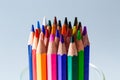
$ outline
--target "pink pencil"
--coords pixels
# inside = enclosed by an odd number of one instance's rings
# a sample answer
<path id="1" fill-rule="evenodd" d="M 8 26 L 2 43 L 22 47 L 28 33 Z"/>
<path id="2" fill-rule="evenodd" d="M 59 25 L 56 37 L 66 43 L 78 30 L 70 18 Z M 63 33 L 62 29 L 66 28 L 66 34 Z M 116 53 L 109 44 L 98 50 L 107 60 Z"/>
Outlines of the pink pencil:
<path id="1" fill-rule="evenodd" d="M 57 54 L 56 45 L 54 39 L 55 41 L 55 36 L 56 35 L 52 34 L 51 33 L 48 47 L 47 58 L 47 63 L 48 67 L 47 65 L 48 75 L 48 80 L 57 80 Z"/>

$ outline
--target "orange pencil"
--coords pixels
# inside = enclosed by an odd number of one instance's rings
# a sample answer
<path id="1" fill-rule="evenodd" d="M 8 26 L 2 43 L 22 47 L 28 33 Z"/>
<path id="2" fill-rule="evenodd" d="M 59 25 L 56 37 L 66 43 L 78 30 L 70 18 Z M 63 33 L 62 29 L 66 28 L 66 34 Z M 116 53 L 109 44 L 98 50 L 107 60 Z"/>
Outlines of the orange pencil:
<path id="1" fill-rule="evenodd" d="M 37 80 L 47 80 L 47 59 L 46 54 L 47 56 L 46 52 L 46 48 L 44 42 L 44 33 L 42 32 L 41 31 L 40 36 L 39 43 L 38 44 L 36 53 L 36 57 L 37 69 Z"/>
<path id="2" fill-rule="evenodd" d="M 37 29 L 36 28 L 35 33 L 34 40 L 33 41 L 32 54 L 32 64 L 33 68 L 32 66 L 33 70 L 33 80 L 37 80 L 36 67 L 36 51 L 38 43 L 39 35 L 39 30 Z"/>

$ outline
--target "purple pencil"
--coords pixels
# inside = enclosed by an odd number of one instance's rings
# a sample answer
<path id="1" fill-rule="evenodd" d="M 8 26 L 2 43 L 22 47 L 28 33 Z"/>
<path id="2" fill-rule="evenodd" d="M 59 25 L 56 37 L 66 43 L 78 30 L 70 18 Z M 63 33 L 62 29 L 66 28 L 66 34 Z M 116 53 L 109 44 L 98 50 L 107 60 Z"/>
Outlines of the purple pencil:
<path id="1" fill-rule="evenodd" d="M 60 37 L 60 39 L 58 49 L 58 56 L 57 54 L 58 58 L 58 80 L 67 80 L 67 56 L 65 44 L 64 39 L 62 34 Z"/>

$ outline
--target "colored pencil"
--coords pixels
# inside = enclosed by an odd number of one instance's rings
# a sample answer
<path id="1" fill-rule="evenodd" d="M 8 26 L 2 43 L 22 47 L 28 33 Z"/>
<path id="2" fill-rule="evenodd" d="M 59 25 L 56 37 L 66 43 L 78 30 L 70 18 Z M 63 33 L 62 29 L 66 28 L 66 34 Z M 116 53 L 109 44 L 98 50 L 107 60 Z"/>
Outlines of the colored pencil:
<path id="1" fill-rule="evenodd" d="M 29 80 L 33 80 L 33 76 L 32 65 L 32 48 L 34 36 L 34 31 L 35 33 L 34 29 L 34 25 L 32 25 L 31 30 L 29 37 L 28 44 L 28 53 L 29 65 Z"/>
<path id="2" fill-rule="evenodd" d="M 52 35 L 51 33 L 48 47 L 47 56 L 47 65 L 48 65 L 50 66 L 47 66 L 48 74 L 48 80 L 57 80 L 57 56 L 56 45 L 54 39 L 55 39 L 55 35 L 53 33 Z"/>
<path id="3" fill-rule="evenodd" d="M 58 20 L 57 29 L 57 31 L 58 29 L 61 34 L 62 23 L 61 25 L 61 20 Z"/>
<path id="4" fill-rule="evenodd" d="M 36 53 L 36 57 L 37 69 L 37 80 L 47 80 L 47 58 L 46 54 L 47 56 L 46 52 L 46 48 L 44 42 L 44 35 L 43 30 L 40 34 L 40 37 L 37 49 Z"/>
<path id="5" fill-rule="evenodd" d="M 77 50 L 74 39 L 74 36 L 72 36 L 70 40 L 70 43 L 68 51 L 68 80 L 78 80 L 78 59 Z"/>
<path id="6" fill-rule="evenodd" d="M 36 51 L 39 37 L 39 30 L 37 29 L 36 28 L 35 33 L 34 40 L 33 41 L 32 54 L 32 61 L 33 73 L 33 80 L 37 80 L 36 65 Z"/>
<path id="7" fill-rule="evenodd" d="M 51 32 L 51 27 L 52 29 L 51 20 L 48 20 L 48 23 L 47 28 L 49 32 L 50 34 Z"/>
<path id="8" fill-rule="evenodd" d="M 78 27 L 76 26 L 78 26 L 78 21 L 77 17 L 75 17 L 74 22 L 74 26 Z"/>
<path id="9" fill-rule="evenodd" d="M 57 54 L 58 62 L 58 80 L 67 80 L 67 56 L 66 49 L 64 41 L 63 35 L 61 35 L 58 49 L 58 56 Z"/>
<path id="10" fill-rule="evenodd" d="M 81 30 L 80 31 L 82 35 L 82 26 L 81 22 L 79 22 L 77 30 Z"/>
<path id="11" fill-rule="evenodd" d="M 83 35 L 83 39 L 84 49 L 84 80 L 89 80 L 89 61 L 90 49 L 90 45 L 87 32 L 86 25 L 83 30 L 83 34 L 81 35 Z"/>
<path id="12" fill-rule="evenodd" d="M 77 38 L 76 43 L 78 55 L 78 80 L 84 80 L 84 46 L 82 40 L 82 36 L 80 30 L 78 30 L 77 34 Z"/>

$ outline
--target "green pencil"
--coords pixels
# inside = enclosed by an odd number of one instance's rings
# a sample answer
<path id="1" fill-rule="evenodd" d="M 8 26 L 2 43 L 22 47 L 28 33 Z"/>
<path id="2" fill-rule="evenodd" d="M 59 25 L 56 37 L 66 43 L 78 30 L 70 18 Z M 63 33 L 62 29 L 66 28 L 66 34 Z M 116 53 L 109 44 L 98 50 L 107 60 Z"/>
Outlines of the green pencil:
<path id="1" fill-rule="evenodd" d="M 77 38 L 76 43 L 78 55 L 78 80 L 84 80 L 84 48 L 82 40 L 82 38 L 80 30 L 78 30 L 77 34 Z"/>
<path id="2" fill-rule="evenodd" d="M 68 51 L 68 80 L 78 80 L 78 61 L 77 50 L 76 45 L 74 40 L 74 36 L 72 36 L 70 40 L 70 43 Z"/>

